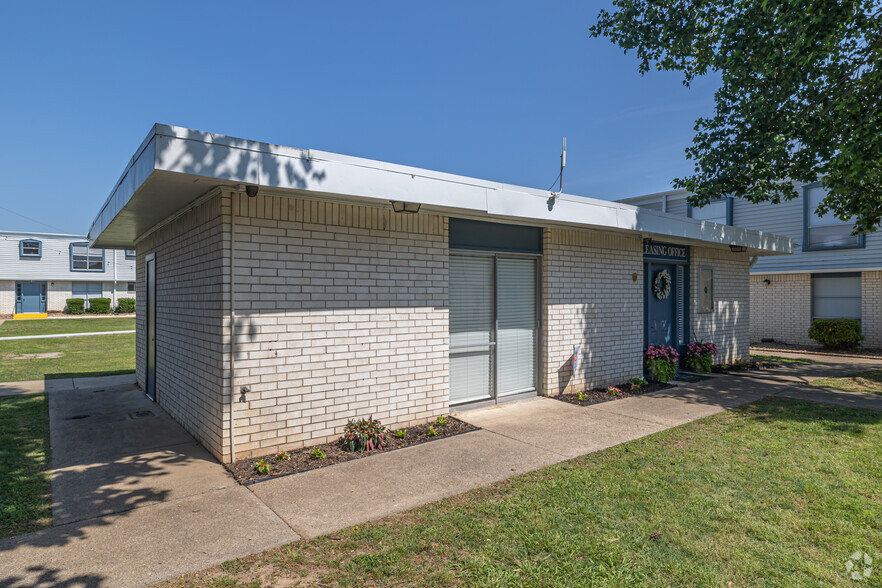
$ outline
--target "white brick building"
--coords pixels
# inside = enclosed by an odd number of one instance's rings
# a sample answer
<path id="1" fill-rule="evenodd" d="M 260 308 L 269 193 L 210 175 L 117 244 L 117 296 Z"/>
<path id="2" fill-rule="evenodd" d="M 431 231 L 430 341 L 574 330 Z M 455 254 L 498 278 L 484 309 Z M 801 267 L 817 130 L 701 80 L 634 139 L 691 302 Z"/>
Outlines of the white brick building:
<path id="1" fill-rule="evenodd" d="M 96 247 L 136 248 L 138 301 L 137 378 L 148 392 L 222 461 L 328 441 L 338 436 L 348 419 L 372 416 L 393 427 L 425 422 L 452 409 L 622 382 L 643 372 L 642 354 L 647 342 L 660 339 L 679 347 L 693 332 L 720 345 L 723 359 L 748 355 L 748 269 L 750 256 L 790 252 L 790 240 L 743 229 L 725 230 L 605 201 L 562 195 L 368 160 L 264 144 L 156 124 L 93 223 L 90 237 Z M 671 275 L 671 293 L 664 300 L 653 295 L 652 281 L 664 270 Z M 697 295 L 701 285 L 710 288 L 711 297 Z M 574 370 L 574 347 L 582 347 Z"/>
<path id="2" fill-rule="evenodd" d="M 88 238 L 83 235 L 6 231 L 0 231 L 0 318 L 16 315 L 36 315 L 63 312 L 68 298 L 110 298 L 115 309 L 119 297 L 135 297 L 135 262 L 134 251 L 93 249 L 88 247 Z"/>

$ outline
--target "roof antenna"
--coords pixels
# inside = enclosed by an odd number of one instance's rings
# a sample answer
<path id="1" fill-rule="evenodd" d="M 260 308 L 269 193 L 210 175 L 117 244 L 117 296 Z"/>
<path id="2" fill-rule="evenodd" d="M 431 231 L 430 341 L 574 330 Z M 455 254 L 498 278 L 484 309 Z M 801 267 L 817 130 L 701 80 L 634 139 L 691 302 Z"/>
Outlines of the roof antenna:
<path id="1" fill-rule="evenodd" d="M 552 191 L 548 201 L 548 207 L 550 211 L 552 209 L 557 198 L 562 192 L 562 188 L 563 174 L 566 163 L 566 137 L 564 137 L 562 141 L 562 152 L 560 158 L 561 161 L 560 166 L 560 171 L 557 180 L 559 180 L 559 187 L 557 192 Z M 553 187 L 553 183 L 549 189 L 550 191 Z"/>

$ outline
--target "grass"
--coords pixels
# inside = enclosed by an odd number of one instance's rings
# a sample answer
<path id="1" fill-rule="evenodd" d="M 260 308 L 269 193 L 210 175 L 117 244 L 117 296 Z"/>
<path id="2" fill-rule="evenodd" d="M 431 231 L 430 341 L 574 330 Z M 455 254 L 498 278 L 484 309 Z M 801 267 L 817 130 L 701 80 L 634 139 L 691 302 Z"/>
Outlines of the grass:
<path id="1" fill-rule="evenodd" d="M 0 341 L 0 382 L 65 378 L 132 373 L 135 368 L 135 334 L 100 335 L 70 338 L 43 339 Z M 62 354 L 55 357 L 40 357 L 41 354 Z"/>
<path id="2" fill-rule="evenodd" d="M 815 361 L 810 359 L 797 357 L 784 357 L 769 355 L 755 354 L 751 354 L 750 359 L 758 361 L 764 361 L 778 363 L 787 363 L 801 365 L 806 365 L 815 363 Z"/>
<path id="3" fill-rule="evenodd" d="M 377 585 L 386 586 L 746 586 L 806 586 L 846 584 L 845 559 L 858 550 L 879 561 L 882 540 L 882 413 L 777 398 L 768 399 L 378 521 L 361 525 L 309 541 L 294 543 L 175 580 L 167 586 Z"/>
<path id="4" fill-rule="evenodd" d="M 882 395 L 882 370 L 868 370 L 840 377 L 832 377 L 816 379 L 810 382 L 810 386 L 835 389 L 852 392 L 862 392 Z"/>
<path id="5" fill-rule="evenodd" d="M 8 537 L 30 532 L 51 525 L 49 467 L 50 463 L 48 401 L 45 394 L 0 397 L 0 538 Z"/>
<path id="6" fill-rule="evenodd" d="M 120 317 L 117 318 L 52 319 L 16 320 L 7 320 L 0 324 L 0 337 L 77 333 L 131 330 L 135 330 L 135 317 Z"/>

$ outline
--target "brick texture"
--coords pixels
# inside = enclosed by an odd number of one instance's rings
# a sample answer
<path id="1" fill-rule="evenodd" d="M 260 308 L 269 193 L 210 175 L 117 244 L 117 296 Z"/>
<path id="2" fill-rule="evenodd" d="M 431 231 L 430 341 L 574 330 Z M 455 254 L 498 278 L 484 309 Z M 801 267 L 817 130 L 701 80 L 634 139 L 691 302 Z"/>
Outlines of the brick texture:
<path id="1" fill-rule="evenodd" d="M 643 275 L 642 242 L 640 238 L 575 230 L 545 229 L 543 263 L 544 385 L 543 394 L 551 395 L 594 387 L 616 384 L 642 373 L 643 311 Z M 582 345 L 580 364 L 574 374 L 572 359 L 574 345 Z"/>
<path id="2" fill-rule="evenodd" d="M 14 290 L 15 284 L 15 280 L 0 280 L 0 316 L 9 317 L 15 312 L 15 294 Z"/>
<path id="3" fill-rule="evenodd" d="M 715 359 L 716 363 L 729 362 L 737 358 L 747 359 L 749 355 L 751 306 L 750 301 L 749 272 L 749 259 L 747 253 L 733 253 L 728 250 L 692 247 L 690 262 L 690 286 L 691 294 L 690 333 L 686 340 L 714 342 L 719 350 Z M 707 313 L 700 312 L 700 270 L 703 266 L 713 268 L 713 312 Z"/>
<path id="4" fill-rule="evenodd" d="M 815 344 L 808 337 L 807 333 L 810 326 L 812 309 L 811 280 L 810 273 L 799 274 L 771 274 L 750 276 L 750 340 L 757 344 L 764 338 L 772 338 L 776 341 L 800 345 Z M 763 282 L 769 280 L 769 285 Z"/>
<path id="5" fill-rule="evenodd" d="M 396 214 L 389 210 L 276 197 L 239 198 L 235 234 L 236 388 L 249 387 L 244 402 L 234 403 L 236 457 L 325 442 L 339 436 L 348 419 L 372 416 L 393 427 L 425 422 L 448 410 L 447 221 L 441 216 Z"/>
<path id="6" fill-rule="evenodd" d="M 861 289 L 862 332 L 865 338 L 862 345 L 866 348 L 882 349 L 882 272 L 878 271 L 862 272 Z"/>

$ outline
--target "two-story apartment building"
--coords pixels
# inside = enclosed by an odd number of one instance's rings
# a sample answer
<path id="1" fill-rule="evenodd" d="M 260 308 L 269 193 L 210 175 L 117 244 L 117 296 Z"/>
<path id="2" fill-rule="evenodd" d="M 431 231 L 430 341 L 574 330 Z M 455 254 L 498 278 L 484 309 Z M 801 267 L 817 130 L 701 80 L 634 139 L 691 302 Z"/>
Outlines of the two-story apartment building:
<path id="1" fill-rule="evenodd" d="M 882 235 L 877 233 L 854 236 L 852 223 L 843 223 L 831 214 L 819 216 L 814 211 L 826 194 L 821 185 L 816 184 L 797 184 L 798 198 L 777 204 L 766 203 L 756 204 L 737 198 L 722 199 L 700 208 L 692 208 L 686 203 L 687 191 L 670 191 L 624 199 L 620 201 L 660 212 L 739 227 L 759 230 L 792 238 L 795 254 L 784 257 L 763 257 L 752 260 L 750 272 L 750 335 L 753 343 L 771 340 L 798 345 L 813 344 L 807 335 L 811 320 L 821 318 L 853 318 L 861 321 L 865 348 L 882 348 Z"/>
<path id="2" fill-rule="evenodd" d="M 0 231 L 0 316 L 21 315 L 40 315 L 64 310 L 67 299 L 72 297 L 88 299 L 102 297 L 111 298 L 114 308 L 119 297 L 135 297 L 135 267 L 134 252 L 90 248 L 88 240 L 84 235 L 57 234 L 8 231 Z"/>

